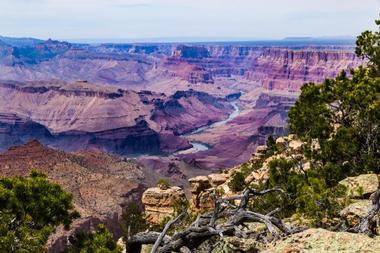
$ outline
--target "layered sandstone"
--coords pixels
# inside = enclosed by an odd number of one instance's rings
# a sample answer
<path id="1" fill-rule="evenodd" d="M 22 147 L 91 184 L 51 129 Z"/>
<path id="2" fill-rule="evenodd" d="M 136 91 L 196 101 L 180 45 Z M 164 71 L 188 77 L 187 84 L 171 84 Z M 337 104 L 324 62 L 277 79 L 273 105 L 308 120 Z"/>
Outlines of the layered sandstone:
<path id="1" fill-rule="evenodd" d="M 143 86 L 150 86 L 156 83 L 165 84 L 176 78 L 184 81 L 184 85 L 192 85 L 202 83 L 219 86 L 223 84 L 220 79 L 231 79 L 241 78 L 255 82 L 269 89 L 276 89 L 297 91 L 304 82 L 311 81 L 318 82 L 326 78 L 333 77 L 341 70 L 347 70 L 364 63 L 356 58 L 352 46 L 338 44 L 334 46 L 329 45 L 311 46 L 306 44 L 302 46 L 294 46 L 291 42 L 285 43 L 281 46 L 268 44 L 253 44 L 226 43 L 177 45 L 173 44 L 149 45 L 75 45 L 63 42 L 49 40 L 44 42 L 36 43 L 29 46 L 0 44 L 0 63 L 2 67 L 0 72 L 2 79 L 27 81 L 36 80 L 48 80 L 57 79 L 71 82 L 80 79 L 96 83 L 105 83 L 113 85 L 122 85 L 130 87 Z"/>
<path id="2" fill-rule="evenodd" d="M 124 155 L 133 154 L 151 154 L 168 153 L 191 147 L 187 141 L 176 136 L 177 135 L 222 119 L 227 117 L 232 108 L 228 101 L 224 99 L 218 99 L 205 93 L 190 90 L 177 93 L 171 96 L 147 91 L 136 92 L 113 88 L 93 85 L 85 82 L 67 83 L 57 81 L 47 82 L 28 83 L 6 82 L 0 83 L 0 133 L 1 137 L 0 149 L 4 149 L 12 145 L 24 143 L 31 138 L 35 138 L 46 144 L 69 151 L 88 149 L 95 149 Z"/>
<path id="3" fill-rule="evenodd" d="M 180 207 L 181 203 L 187 202 L 184 191 L 179 187 L 173 187 L 159 187 L 149 188 L 143 193 L 142 198 L 142 202 L 145 208 L 145 214 L 146 220 L 150 223 L 155 224 L 159 224 L 166 219 L 170 218 L 174 215 L 176 211 L 175 207 Z"/>

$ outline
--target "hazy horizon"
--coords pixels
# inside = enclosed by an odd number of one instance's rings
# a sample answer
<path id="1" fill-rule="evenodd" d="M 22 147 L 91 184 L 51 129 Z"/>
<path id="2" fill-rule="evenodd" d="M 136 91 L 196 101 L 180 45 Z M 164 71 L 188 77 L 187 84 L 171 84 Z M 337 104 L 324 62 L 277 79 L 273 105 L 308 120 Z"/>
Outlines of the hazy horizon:
<path id="1" fill-rule="evenodd" d="M 308 2 L 301 0 L 269 0 L 265 1 L 255 0 L 190 0 L 111 0 L 1 0 L 0 5 L 0 35 L 14 37 L 28 37 L 44 39 L 50 38 L 54 39 L 72 41 L 100 40 L 104 41 L 121 40 L 134 40 L 145 41 L 163 39 L 170 40 L 174 38 L 188 39 L 192 41 L 213 41 L 217 40 L 226 41 L 272 40 L 290 37 L 328 37 L 345 36 L 354 37 L 364 30 L 371 29 L 375 26 L 373 20 L 379 17 L 380 1 L 376 0 L 323 0 Z"/>

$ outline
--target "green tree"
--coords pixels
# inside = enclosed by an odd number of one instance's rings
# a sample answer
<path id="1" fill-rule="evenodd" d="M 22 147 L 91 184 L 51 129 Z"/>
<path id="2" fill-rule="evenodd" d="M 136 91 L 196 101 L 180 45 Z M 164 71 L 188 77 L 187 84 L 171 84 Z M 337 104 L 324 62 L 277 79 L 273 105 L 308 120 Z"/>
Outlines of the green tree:
<path id="1" fill-rule="evenodd" d="M 49 182 L 46 175 L 33 171 L 29 177 L 12 177 L 0 179 L 0 244 L 1 252 L 46 252 L 45 245 L 49 235 L 57 225 L 64 224 L 67 228 L 74 219 L 80 215 L 73 210 L 72 195 L 63 191 L 59 185 Z"/>
<path id="2" fill-rule="evenodd" d="M 301 96 L 289 113 L 289 124 L 291 132 L 296 134 L 301 138 L 311 143 L 313 139 L 317 139 L 321 147 L 310 155 L 325 167 L 324 171 L 331 175 L 333 175 L 325 170 L 334 164 L 334 176 L 329 178 L 327 183 L 332 186 L 339 180 L 349 175 L 354 175 L 369 171 L 379 172 L 380 164 L 380 59 L 380 33 L 367 31 L 358 37 L 356 52 L 360 56 L 364 56 L 369 60 L 368 67 L 362 67 L 351 71 L 350 76 L 343 72 L 334 79 L 327 80 L 321 84 L 308 84 L 303 87 Z M 380 21 L 376 21 L 379 26 Z"/>
<path id="3" fill-rule="evenodd" d="M 117 243 L 113 240 L 112 235 L 105 226 L 101 224 L 97 227 L 96 231 L 90 233 L 84 232 L 80 232 L 75 235 L 74 244 L 64 252 L 68 253 L 121 253 L 122 251 L 121 247 L 117 245 Z"/>
<path id="4" fill-rule="evenodd" d="M 380 73 L 380 32 L 378 31 L 372 32 L 374 31 L 368 31 L 368 30 L 364 32 L 359 36 L 358 37 L 356 43 L 356 54 L 365 58 L 369 60 L 369 65 L 374 75 L 378 76 Z M 380 27 L 380 20 L 376 20 L 376 24 Z"/>
<path id="5" fill-rule="evenodd" d="M 299 171 L 292 160 L 280 159 L 272 160 L 269 165 L 269 180 L 261 188 L 282 187 L 287 193 L 286 199 L 271 195 L 258 198 L 252 208 L 269 211 L 274 209 L 274 202 L 282 207 L 282 216 L 289 216 L 295 213 L 302 214 L 313 219 L 314 223 L 320 225 L 323 219 L 336 216 L 344 203 L 342 197 L 345 190 L 337 183 L 346 177 L 370 172 L 379 173 L 380 169 L 380 31 L 367 31 L 358 36 L 356 51 L 357 57 L 363 57 L 368 60 L 367 65 L 352 71 L 348 74 L 342 71 L 336 78 L 325 80 L 322 84 L 306 83 L 301 90 L 301 95 L 289 113 L 289 127 L 290 131 L 308 144 L 303 149 L 304 155 L 310 162 L 311 168 L 305 171 Z M 320 148 L 313 147 L 316 142 Z M 380 28 L 380 21 L 375 22 Z"/>
<path id="6" fill-rule="evenodd" d="M 123 237 L 124 241 L 127 241 L 129 237 L 139 232 L 141 232 L 147 229 L 148 225 L 144 217 L 143 211 L 141 209 L 136 203 L 132 202 L 131 202 L 127 204 L 127 206 L 122 215 L 122 222 L 121 224 L 123 232 Z"/>

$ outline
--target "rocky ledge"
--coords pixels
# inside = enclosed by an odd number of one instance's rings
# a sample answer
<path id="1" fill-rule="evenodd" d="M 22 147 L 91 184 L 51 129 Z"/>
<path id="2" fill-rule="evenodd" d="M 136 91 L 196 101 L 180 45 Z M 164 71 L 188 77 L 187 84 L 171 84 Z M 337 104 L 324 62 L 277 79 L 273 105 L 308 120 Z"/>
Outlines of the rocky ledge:
<path id="1" fill-rule="evenodd" d="M 333 232 L 322 229 L 309 229 L 305 231 L 291 236 L 270 246 L 269 249 L 262 251 L 262 253 L 324 253 L 354 253 L 352 252 L 373 253 L 380 252 L 380 237 L 371 238 L 362 234 L 355 234 L 344 232 Z"/>
<path id="2" fill-rule="evenodd" d="M 143 194 L 142 198 L 142 202 L 145 207 L 145 213 L 146 219 L 149 223 L 154 224 L 159 224 L 167 218 L 171 217 L 175 214 L 175 210 L 176 206 L 180 206 L 180 203 L 187 202 L 186 197 L 184 191 L 179 187 L 167 187 L 161 186 L 147 189 Z"/>

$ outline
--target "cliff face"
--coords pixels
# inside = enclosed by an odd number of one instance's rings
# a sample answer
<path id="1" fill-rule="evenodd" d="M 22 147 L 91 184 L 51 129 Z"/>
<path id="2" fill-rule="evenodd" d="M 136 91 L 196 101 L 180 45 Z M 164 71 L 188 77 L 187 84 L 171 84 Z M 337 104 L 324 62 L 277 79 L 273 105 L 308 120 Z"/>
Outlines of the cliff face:
<path id="1" fill-rule="evenodd" d="M 280 136 L 286 134 L 287 112 L 296 100 L 296 95 L 282 95 L 270 93 L 260 93 L 253 104 L 242 104 L 247 101 L 244 95 L 241 99 L 241 106 L 248 107 L 248 109 L 243 110 L 237 117 L 223 125 L 217 126 L 199 134 L 194 134 L 189 137 L 190 140 L 208 144 L 211 149 L 201 152 L 181 155 L 180 158 L 191 164 L 195 164 L 200 167 L 217 171 L 223 169 L 230 168 L 249 159 L 256 147 L 265 144 L 267 136 Z"/>
<path id="2" fill-rule="evenodd" d="M 298 91 L 305 82 L 321 82 L 326 78 L 331 78 L 336 76 L 342 70 L 347 70 L 355 68 L 364 63 L 364 62 L 356 58 L 355 54 L 351 52 L 339 51 L 332 51 L 326 50 L 318 51 L 310 49 L 300 50 L 276 49 L 265 49 L 253 62 L 252 68 L 245 71 L 245 78 L 252 80 L 262 80 L 262 84 L 265 88 L 270 90 L 277 89 L 281 90 Z"/>
<path id="3" fill-rule="evenodd" d="M 365 63 L 356 57 L 352 49 L 346 48 L 337 49 L 328 47 L 316 48 L 303 48 L 299 49 L 267 47 L 231 46 L 208 46 L 179 47 L 174 51 L 173 56 L 167 60 L 169 65 L 185 66 L 185 63 L 195 67 L 187 67 L 188 73 L 179 72 L 182 78 L 186 78 L 191 82 L 195 82 L 191 77 L 199 73 L 198 77 L 204 76 L 204 79 L 197 79 L 196 82 L 201 82 L 208 83 L 216 78 L 227 78 L 238 77 L 257 82 L 267 89 L 272 90 L 274 89 L 292 91 L 298 91 L 302 84 L 306 82 L 320 82 L 326 78 L 333 77 L 342 70 L 349 70 Z M 204 75 L 205 71 L 209 75 Z"/>
<path id="4" fill-rule="evenodd" d="M 248 43 L 215 43 L 182 45 L 174 44 L 128 45 L 76 45 L 54 41 L 41 41 L 25 46 L 10 45 L 0 42 L 0 79 L 19 80 L 20 82 L 0 82 L 0 113 L 7 116 L 1 116 L 1 149 L 36 138 L 45 144 L 66 150 L 95 149 L 124 155 L 135 154 L 175 154 L 172 160 L 164 158 L 158 163 L 155 158 L 146 164 L 166 164 L 169 172 L 173 164 L 182 167 L 176 159 L 186 162 L 186 166 L 217 170 L 230 167 L 249 159 L 250 153 L 270 135 L 276 136 L 286 134 L 287 111 L 295 100 L 302 84 L 310 81 L 319 82 L 344 70 L 364 64 L 363 60 L 355 57 L 352 46 L 343 45 L 297 46 L 285 44 L 281 45 L 255 45 Z M 234 110 L 229 94 L 240 94 L 238 103 L 239 115 L 230 121 L 188 138 L 182 135 L 215 122 L 227 119 Z M 202 152 L 178 155 L 177 151 L 187 150 L 193 146 L 189 141 L 205 144 Z M 7 117 L 17 117 L 13 123 L 7 122 Z"/>
<path id="5" fill-rule="evenodd" d="M 294 46 L 285 44 L 281 47 L 268 45 L 241 45 L 237 43 L 213 44 L 173 45 L 169 44 L 137 45 L 74 45 L 67 43 L 49 40 L 41 43 L 22 47 L 11 46 L 4 43 L 0 44 L 0 73 L 3 80 L 21 80 L 25 81 L 58 79 L 72 82 L 78 79 L 86 80 L 96 83 L 104 83 L 132 87 L 144 85 L 146 87 L 156 82 L 170 82 L 174 77 L 191 84 L 199 83 L 220 85 L 220 78 L 240 78 L 258 83 L 267 89 L 276 89 L 294 91 L 298 91 L 302 83 L 310 81 L 319 82 L 325 78 L 332 77 L 342 70 L 347 70 L 365 63 L 360 59 L 356 58 L 352 48 L 345 45 L 327 46 Z"/>
<path id="6" fill-rule="evenodd" d="M 207 94 L 190 90 L 176 93 L 172 96 L 145 91 L 137 92 L 99 86 L 86 83 L 41 82 L 37 83 L 2 82 L 0 86 L 0 132 L 1 138 L 0 149 L 5 149 L 12 145 L 24 143 L 33 138 L 39 139 L 42 143 L 69 151 L 88 149 L 95 149 L 124 155 L 133 154 L 156 154 L 164 152 L 170 152 L 191 147 L 185 139 L 175 136 L 207 124 L 227 117 L 232 109 L 228 101 L 224 99 L 218 99 Z"/>

